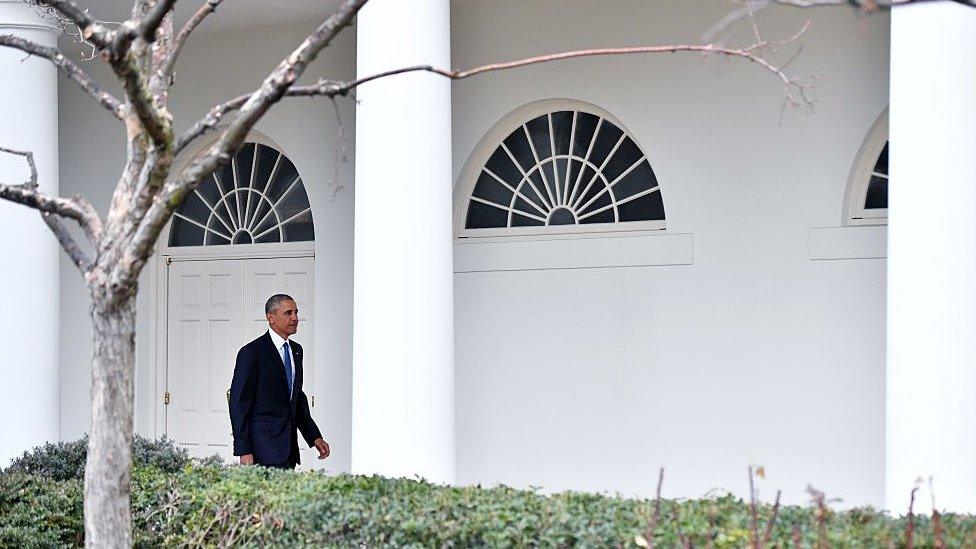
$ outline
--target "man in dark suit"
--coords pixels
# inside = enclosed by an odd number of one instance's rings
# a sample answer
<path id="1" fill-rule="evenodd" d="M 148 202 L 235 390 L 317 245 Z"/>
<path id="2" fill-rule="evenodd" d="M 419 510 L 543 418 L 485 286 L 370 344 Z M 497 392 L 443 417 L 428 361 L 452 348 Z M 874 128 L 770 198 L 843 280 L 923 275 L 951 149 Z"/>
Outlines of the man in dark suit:
<path id="1" fill-rule="evenodd" d="M 272 467 L 293 469 L 300 461 L 296 430 L 300 431 L 308 445 L 318 450 L 320 460 L 328 457 L 330 450 L 310 414 L 308 399 L 302 390 L 303 376 L 303 355 L 301 345 L 288 339 L 298 331 L 298 311 L 296 303 L 289 295 L 277 294 L 270 297 L 264 307 L 269 324 L 269 331 L 241 348 L 238 354 L 230 392 L 229 409 L 234 441 L 234 453 L 244 465 L 257 464 Z"/>

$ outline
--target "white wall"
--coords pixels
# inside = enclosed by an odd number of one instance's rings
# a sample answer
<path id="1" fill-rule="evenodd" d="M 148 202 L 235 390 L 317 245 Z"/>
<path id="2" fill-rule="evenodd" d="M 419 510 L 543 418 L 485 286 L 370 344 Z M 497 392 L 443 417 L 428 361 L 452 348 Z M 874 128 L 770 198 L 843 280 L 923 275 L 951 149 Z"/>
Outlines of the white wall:
<path id="1" fill-rule="evenodd" d="M 592 102 L 612 112 L 638 137 L 661 181 L 670 232 L 694 234 L 693 265 L 457 274 L 455 278 L 457 477 L 460 482 L 651 493 L 659 466 L 667 467 L 665 495 L 696 496 L 716 487 L 745 492 L 747 464 L 766 465 L 765 496 L 782 487 L 787 501 L 804 501 L 807 482 L 850 503 L 882 503 L 884 480 L 884 259 L 810 261 L 807 243 L 810 228 L 840 226 L 846 176 L 862 138 L 887 102 L 887 17 L 854 18 L 847 9 L 796 11 L 781 9 L 760 15 L 760 24 L 776 37 L 789 35 L 811 16 L 814 20 L 792 72 L 801 75 L 818 74 L 816 114 L 786 113 L 780 125 L 782 89 L 774 77 L 743 61 L 685 55 L 577 60 L 478 77 L 453 84 L 454 170 L 456 175 L 484 131 L 513 108 L 544 97 L 568 97 Z M 331 104 L 323 100 L 294 100 L 275 108 L 259 129 L 282 145 L 306 178 L 315 212 L 317 243 L 316 377 L 324 402 L 315 413 L 334 446 L 332 470 L 348 468 L 351 343 L 352 164 L 338 163 L 343 190 L 333 194 L 336 130 Z M 455 1 L 452 16 L 452 63 L 460 67 L 577 47 L 699 41 L 701 32 L 723 16 L 728 5 L 719 1 L 665 2 L 554 0 Z M 178 120 L 189 120 L 222 97 L 245 91 L 307 28 L 281 28 L 197 36 L 184 59 L 173 101 Z M 62 192 L 91 195 L 105 208 L 122 154 L 121 136 L 109 117 L 62 81 L 61 102 Z M 70 265 L 62 258 L 62 437 L 83 433 L 88 421 L 87 298 Z M 148 302 L 144 287 L 140 297 L 137 425 L 140 432 L 152 432 L 151 402 L 157 397 L 149 371 Z M 312 69 L 313 77 L 354 75 L 354 35 L 348 32 Z M 350 99 L 339 102 L 351 148 L 354 117 Z"/>
<path id="2" fill-rule="evenodd" d="M 315 334 L 299 334 L 299 338 L 316 338 L 316 407 L 312 412 L 334 449 L 326 469 L 335 471 L 349 469 L 351 354 L 352 257 L 354 106 L 351 97 L 337 100 L 345 136 L 340 139 L 334 106 L 328 99 L 287 99 L 273 109 L 256 128 L 279 144 L 301 173 L 312 203 L 316 234 L 316 289 Z M 199 34 L 190 41 L 177 69 L 177 83 L 170 101 L 180 130 L 220 101 L 251 90 L 318 22 L 311 21 L 293 26 Z M 62 193 L 89 195 L 104 214 L 121 165 L 124 144 L 118 124 L 65 80 L 60 81 Z M 71 439 L 86 431 L 89 424 L 89 325 L 87 317 L 88 299 L 80 279 L 66 258 L 62 258 L 61 437 Z M 154 269 L 148 266 L 140 283 L 137 345 L 136 432 L 154 436 L 154 408 L 163 389 L 155 386 L 152 333 Z M 304 81 L 313 82 L 319 78 L 352 78 L 355 73 L 355 29 L 347 29 L 310 69 Z M 114 79 L 96 62 L 85 64 L 108 84 Z"/>
<path id="3" fill-rule="evenodd" d="M 815 115 L 788 111 L 779 124 L 782 87 L 774 77 L 745 61 L 690 55 L 582 59 L 486 75 L 454 84 L 454 166 L 456 176 L 479 139 L 495 121 L 520 105 L 542 98 L 565 97 L 592 102 L 612 112 L 638 137 L 661 183 L 670 232 L 694 234 L 694 265 L 456 274 L 455 280 L 458 481 L 650 494 L 660 465 L 666 467 L 665 495 L 692 497 L 716 487 L 746 493 L 748 464 L 765 464 L 769 476 L 760 489 L 769 498 L 781 487 L 788 502 L 806 501 L 807 482 L 850 504 L 884 502 L 884 259 L 810 261 L 807 243 L 810 228 L 840 225 L 846 178 L 861 140 L 887 102 L 888 18 L 855 18 L 848 9 L 800 10 L 778 9 L 760 14 L 759 25 L 773 37 L 787 37 L 812 17 L 803 52 L 790 69 L 794 75 L 819 74 Z M 702 33 L 727 12 L 729 5 L 718 1 L 665 2 L 557 0 L 456 2 L 453 12 L 453 62 L 456 68 L 573 48 L 699 42 Z M 734 33 L 729 44 L 749 44 L 750 29 Z M 794 48 L 782 47 L 778 59 L 788 57 Z"/>

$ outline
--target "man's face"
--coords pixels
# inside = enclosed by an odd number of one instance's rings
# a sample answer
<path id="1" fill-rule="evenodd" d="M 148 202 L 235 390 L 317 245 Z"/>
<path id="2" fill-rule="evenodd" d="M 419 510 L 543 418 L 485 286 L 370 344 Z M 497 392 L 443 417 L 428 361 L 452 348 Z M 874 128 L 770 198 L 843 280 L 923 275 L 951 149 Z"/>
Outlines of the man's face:
<path id="1" fill-rule="evenodd" d="M 281 336 L 286 338 L 296 333 L 299 322 L 297 304 L 291 300 L 287 300 L 280 302 L 277 308 L 270 313 L 266 315 L 270 326 L 274 330 Z"/>

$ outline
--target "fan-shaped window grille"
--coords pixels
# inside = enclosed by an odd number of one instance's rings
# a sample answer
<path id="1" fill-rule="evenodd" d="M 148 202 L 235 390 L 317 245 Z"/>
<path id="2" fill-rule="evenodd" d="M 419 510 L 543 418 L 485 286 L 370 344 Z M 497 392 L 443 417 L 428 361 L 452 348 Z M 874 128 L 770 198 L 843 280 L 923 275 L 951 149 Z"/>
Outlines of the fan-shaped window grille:
<path id="1" fill-rule="evenodd" d="M 278 150 L 260 143 L 246 143 L 223 169 L 204 181 L 196 190 L 189 194 L 174 214 L 169 241 L 169 246 L 201 246 L 309 241 L 314 240 L 313 220 L 309 200 L 301 178 L 292 162 Z"/>
<path id="2" fill-rule="evenodd" d="M 460 236 L 475 236 L 481 234 L 514 234 L 664 228 L 665 212 L 657 179 L 646 156 L 634 139 L 613 117 L 595 106 L 568 100 L 553 100 L 524 107 L 493 128 L 479 146 L 481 158 L 472 157 L 467 170 L 471 190 L 462 206 Z"/>
<path id="3" fill-rule="evenodd" d="M 884 224 L 887 220 L 889 170 L 888 165 L 889 152 L 888 129 L 888 113 L 887 108 L 876 120 L 864 139 L 851 170 L 849 178 L 847 194 L 847 223 L 863 225 L 868 224 Z"/>

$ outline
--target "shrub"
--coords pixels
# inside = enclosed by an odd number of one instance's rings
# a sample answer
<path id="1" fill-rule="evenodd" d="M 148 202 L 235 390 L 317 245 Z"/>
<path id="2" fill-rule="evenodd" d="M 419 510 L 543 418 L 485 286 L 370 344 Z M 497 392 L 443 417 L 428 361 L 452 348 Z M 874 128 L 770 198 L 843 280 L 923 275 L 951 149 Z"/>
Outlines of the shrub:
<path id="1" fill-rule="evenodd" d="M 87 435 L 77 440 L 45 444 L 25 453 L 11 462 L 7 472 L 18 471 L 57 480 L 83 479 L 87 453 L 88 439 Z M 153 466 L 164 472 L 176 473 L 192 462 L 187 450 L 176 446 L 174 442 L 164 437 L 155 441 L 136 434 L 133 446 L 133 462 L 135 466 Z M 204 460 L 211 464 L 219 464 L 219 458 L 214 457 Z"/>
<path id="2" fill-rule="evenodd" d="M 635 499 L 571 492 L 549 495 L 503 487 L 448 487 L 415 480 L 272 470 L 260 467 L 225 467 L 191 462 L 183 453 L 170 454 L 164 442 L 158 451 L 177 458 L 170 460 L 148 451 L 133 470 L 132 499 L 134 542 L 138 547 L 207 546 L 292 547 L 296 546 L 431 547 L 639 547 L 651 540 L 656 547 L 707 546 L 720 548 L 752 546 L 754 515 L 750 504 L 730 495 L 685 501 Z M 0 472 L 0 546 L 75 546 L 83 543 L 82 483 L 69 475 L 62 479 L 26 472 L 23 465 Z M 826 547 L 896 547 L 904 544 L 908 527 L 906 518 L 893 518 L 870 508 L 836 511 L 824 506 L 773 506 L 758 504 L 755 510 L 755 529 L 762 538 L 769 523 L 769 547 Z M 939 517 L 914 517 L 913 533 L 915 546 L 966 546 L 976 533 L 976 516 L 952 514 Z M 36 470 L 71 470 L 68 465 Z M 659 504 L 659 520 L 652 519 Z"/>
<path id="3" fill-rule="evenodd" d="M 138 470 L 134 478 L 133 519 L 139 545 L 242 546 L 519 547 L 639 547 L 649 536 L 657 547 L 705 546 L 735 548 L 750 546 L 752 513 L 749 503 L 730 495 L 686 501 L 661 500 L 660 519 L 651 532 L 649 527 L 656 503 L 650 500 L 571 492 L 549 495 L 503 487 L 447 487 L 416 480 L 280 471 L 257 467 L 192 467 L 174 476 L 151 469 Z M 906 518 L 895 519 L 868 507 L 840 512 L 818 507 L 781 506 L 771 530 L 769 547 L 793 547 L 797 535 L 803 547 L 899 547 L 905 540 Z M 976 517 L 969 515 L 941 516 L 944 547 L 965 546 L 976 532 Z M 936 546 L 932 519 L 917 515 L 913 532 L 916 546 Z M 759 504 L 756 510 L 760 537 L 773 515 L 773 506 Z"/>
<path id="4" fill-rule="evenodd" d="M 82 508 L 83 487 L 81 481 L 76 479 L 60 481 L 50 478 L 26 474 L 22 472 L 5 472 L 0 475 L 0 547 L 57 547 L 82 545 L 84 531 Z"/>

